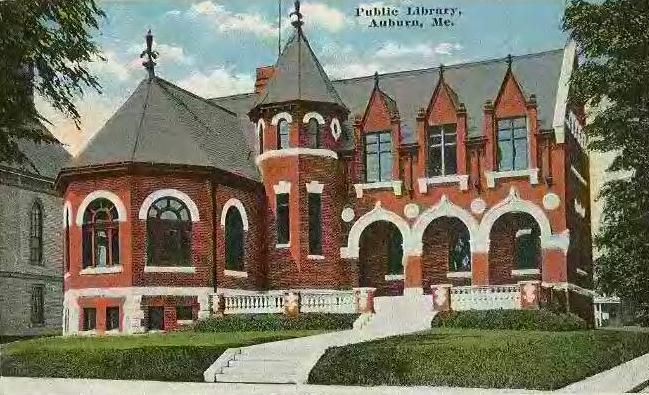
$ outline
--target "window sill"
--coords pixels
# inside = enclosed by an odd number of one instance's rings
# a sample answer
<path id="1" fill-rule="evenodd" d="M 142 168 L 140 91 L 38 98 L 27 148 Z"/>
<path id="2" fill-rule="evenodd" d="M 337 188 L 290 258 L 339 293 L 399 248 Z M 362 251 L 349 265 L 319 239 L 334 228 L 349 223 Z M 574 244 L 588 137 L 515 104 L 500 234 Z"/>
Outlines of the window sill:
<path id="1" fill-rule="evenodd" d="M 248 273 L 244 271 L 240 271 L 224 269 L 224 275 L 227 277 L 246 278 L 248 277 Z"/>
<path id="2" fill-rule="evenodd" d="M 428 192 L 428 185 L 433 185 L 450 184 L 457 183 L 462 191 L 468 190 L 468 183 L 469 175 L 447 175 L 445 176 L 440 176 L 424 178 L 419 178 L 418 180 L 419 192 L 423 194 Z"/>
<path id="3" fill-rule="evenodd" d="M 532 168 L 530 169 L 517 170 L 505 171 L 485 171 L 485 176 L 487 180 L 487 184 L 488 188 L 495 188 L 496 180 L 503 178 L 529 178 L 529 182 L 532 186 L 538 184 L 538 178 L 539 168 Z"/>
<path id="4" fill-rule="evenodd" d="M 195 321 L 191 320 L 177 320 L 177 324 L 180 325 L 189 325 L 193 323 Z"/>
<path id="5" fill-rule="evenodd" d="M 326 258 L 322 255 L 309 255 L 308 254 L 307 259 L 312 260 L 323 260 Z"/>
<path id="6" fill-rule="evenodd" d="M 458 271 L 456 272 L 447 272 L 446 277 L 449 278 L 472 278 L 472 272 L 470 271 Z"/>
<path id="7" fill-rule="evenodd" d="M 144 266 L 144 272 L 155 273 L 155 272 L 170 273 L 196 273 L 196 268 L 192 266 L 185 267 L 181 266 Z"/>
<path id="8" fill-rule="evenodd" d="M 285 243 L 287 244 L 276 244 L 276 249 L 285 249 L 290 248 L 290 243 Z"/>
<path id="9" fill-rule="evenodd" d="M 84 275 L 99 275 L 104 274 L 121 273 L 122 271 L 122 266 L 120 265 L 115 265 L 117 266 L 97 267 L 91 267 L 83 269 L 79 272 L 79 274 Z"/>
<path id="10" fill-rule="evenodd" d="M 404 275 L 402 274 L 387 274 L 389 275 L 385 275 L 384 280 L 387 281 L 393 281 L 404 280 Z"/>
<path id="11" fill-rule="evenodd" d="M 354 184 L 354 186 L 357 198 L 362 198 L 365 190 L 384 189 L 389 189 L 391 188 L 396 196 L 402 196 L 402 188 L 403 182 L 400 180 L 391 180 L 393 181 L 388 181 L 368 183 Z"/>
<path id="12" fill-rule="evenodd" d="M 511 271 L 511 275 L 516 276 L 539 275 L 541 270 L 537 269 L 516 269 Z"/>
<path id="13" fill-rule="evenodd" d="M 589 274 L 588 272 L 580 268 L 577 268 L 576 271 L 577 274 L 581 276 L 588 276 Z"/>

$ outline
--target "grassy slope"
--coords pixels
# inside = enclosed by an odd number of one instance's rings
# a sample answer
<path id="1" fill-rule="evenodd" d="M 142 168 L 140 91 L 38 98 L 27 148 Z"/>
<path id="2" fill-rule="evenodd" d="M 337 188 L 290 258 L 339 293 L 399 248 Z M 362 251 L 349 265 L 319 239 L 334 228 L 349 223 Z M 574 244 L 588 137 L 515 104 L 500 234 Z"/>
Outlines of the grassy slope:
<path id="1" fill-rule="evenodd" d="M 3 347 L 0 357 L 0 374 L 10 376 L 98 378 L 113 379 L 141 379 L 175 381 L 203 381 L 202 372 L 228 348 L 236 347 L 321 333 L 322 331 L 235 332 L 229 333 L 198 333 L 187 331 L 171 333 L 130 336 L 79 337 L 60 337 L 17 342 Z"/>
<path id="2" fill-rule="evenodd" d="M 309 382 L 321 384 L 366 385 L 420 385 L 541 389 L 556 389 L 649 352 L 649 334 L 609 331 L 554 332 L 483 330 L 434 329 L 424 333 L 392 338 L 331 349 L 324 355 L 311 372 Z"/>

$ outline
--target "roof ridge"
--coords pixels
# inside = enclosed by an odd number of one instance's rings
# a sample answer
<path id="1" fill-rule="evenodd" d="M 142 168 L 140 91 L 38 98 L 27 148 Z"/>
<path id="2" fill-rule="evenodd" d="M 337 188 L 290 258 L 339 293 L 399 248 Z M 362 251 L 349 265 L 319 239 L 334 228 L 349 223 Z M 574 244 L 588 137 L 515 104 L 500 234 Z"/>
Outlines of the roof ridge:
<path id="1" fill-rule="evenodd" d="M 146 112 L 148 105 L 149 97 L 151 90 L 151 85 L 152 79 L 146 82 L 148 83 L 146 95 L 144 99 L 143 107 L 142 112 L 135 137 L 133 148 L 131 154 L 131 160 L 134 160 L 136 151 L 137 149 L 140 135 Z"/>
<path id="2" fill-rule="evenodd" d="M 167 80 L 157 76 L 156 75 L 155 79 L 176 89 L 195 98 L 204 102 L 212 106 L 216 107 L 229 113 L 236 116 L 237 114 L 226 108 L 216 103 L 211 102 L 210 99 L 205 98 L 198 95 L 192 92 L 180 87 L 177 85 Z"/>
<path id="3" fill-rule="evenodd" d="M 222 96 L 214 97 L 207 99 L 208 101 L 225 99 L 238 98 L 242 97 L 241 98 L 254 95 L 257 93 L 253 91 L 254 92 L 248 92 L 232 94 L 226 96 Z"/>

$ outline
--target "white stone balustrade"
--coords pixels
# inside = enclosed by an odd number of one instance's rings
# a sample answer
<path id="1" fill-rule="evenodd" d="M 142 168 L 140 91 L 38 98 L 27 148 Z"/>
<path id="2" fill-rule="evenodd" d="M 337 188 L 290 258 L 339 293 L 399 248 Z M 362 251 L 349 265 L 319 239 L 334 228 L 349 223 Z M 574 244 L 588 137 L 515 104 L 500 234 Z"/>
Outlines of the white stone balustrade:
<path id="1" fill-rule="evenodd" d="M 516 284 L 513 285 L 466 286 L 454 287 L 450 288 L 451 304 L 451 309 L 456 311 L 467 310 L 481 310 L 504 309 L 521 309 L 520 290 L 520 286 Z"/>
<path id="2" fill-rule="evenodd" d="M 266 313 L 282 313 L 284 310 L 284 296 L 282 292 L 273 292 L 271 293 L 247 294 L 227 295 L 223 295 L 225 304 L 223 314 L 243 314 Z M 216 300 L 215 305 L 218 303 Z"/>
<path id="3" fill-rule="evenodd" d="M 285 313 L 287 298 L 289 294 L 299 295 L 299 312 L 310 313 L 316 312 L 323 313 L 352 313 L 356 312 L 356 300 L 353 291 L 296 291 L 287 293 L 286 291 L 272 291 L 260 293 L 254 293 L 214 295 L 214 299 L 213 304 L 215 312 L 221 312 L 224 314 L 250 314 L 273 313 Z"/>
<path id="4" fill-rule="evenodd" d="M 355 313 L 355 300 L 353 292 L 349 291 L 340 291 L 342 292 L 330 293 L 307 292 L 301 294 L 301 312 L 310 313 L 310 312 L 327 313 Z"/>

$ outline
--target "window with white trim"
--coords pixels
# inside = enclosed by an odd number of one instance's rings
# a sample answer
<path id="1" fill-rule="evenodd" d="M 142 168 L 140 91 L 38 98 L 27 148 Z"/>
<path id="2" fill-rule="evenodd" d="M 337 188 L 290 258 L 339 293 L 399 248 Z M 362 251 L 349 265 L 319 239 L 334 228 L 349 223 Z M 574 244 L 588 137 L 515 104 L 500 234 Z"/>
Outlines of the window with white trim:
<path id="1" fill-rule="evenodd" d="M 36 265 L 42 265 L 43 245 L 43 213 L 41 203 L 37 200 L 33 202 L 30 214 L 30 263 Z"/>
<path id="2" fill-rule="evenodd" d="M 392 180 L 392 135 L 390 131 L 384 131 L 386 132 L 370 133 L 364 135 L 364 150 L 365 180 L 367 183 L 387 181 Z"/>
<path id="3" fill-rule="evenodd" d="M 322 255 L 322 226 L 321 203 L 321 193 L 308 193 L 308 203 L 309 225 L 309 255 Z"/>
<path id="4" fill-rule="evenodd" d="M 147 222 L 147 266 L 191 266 L 191 238 L 192 224 L 189 211 L 185 203 L 175 197 L 164 197 L 155 201 L 149 208 Z"/>
<path id="5" fill-rule="evenodd" d="M 523 170 L 528 168 L 528 140 L 527 123 L 525 117 L 517 117 L 515 118 L 498 119 L 497 124 L 497 163 L 498 171 L 502 171 Z"/>
<path id="6" fill-rule="evenodd" d="M 226 213 L 225 226 L 225 252 L 226 258 L 225 267 L 227 270 L 244 271 L 244 227 L 240 212 L 236 207 L 231 206 Z"/>
<path id="7" fill-rule="evenodd" d="M 112 266 L 120 264 L 119 257 L 119 229 L 118 214 L 116 206 L 109 200 L 104 198 L 98 198 L 91 202 L 86 209 L 84 213 L 82 230 L 83 238 L 82 242 L 83 258 L 83 268 Z"/>
<path id="8" fill-rule="evenodd" d="M 321 148 L 321 126 L 315 117 L 308 120 L 307 129 L 309 140 L 309 146 L 312 148 Z"/>
<path id="9" fill-rule="evenodd" d="M 96 328 L 96 309 L 94 308 L 83 308 L 83 323 L 82 330 L 85 331 L 95 330 Z"/>
<path id="10" fill-rule="evenodd" d="M 119 306 L 110 306 L 106 308 L 106 330 L 110 331 L 111 330 L 119 330 L 120 326 L 120 310 Z"/>
<path id="11" fill-rule="evenodd" d="M 277 226 L 277 244 L 285 245 L 290 243 L 290 230 L 289 193 L 281 193 L 276 195 Z"/>
<path id="12" fill-rule="evenodd" d="M 428 161 L 427 172 L 429 177 L 449 175 L 453 175 L 457 173 L 457 158 L 456 149 L 457 143 L 456 124 L 445 124 L 441 125 L 429 126 L 428 131 Z"/>
<path id="13" fill-rule="evenodd" d="M 277 149 L 289 148 L 289 122 L 285 119 L 280 119 L 277 125 Z"/>

